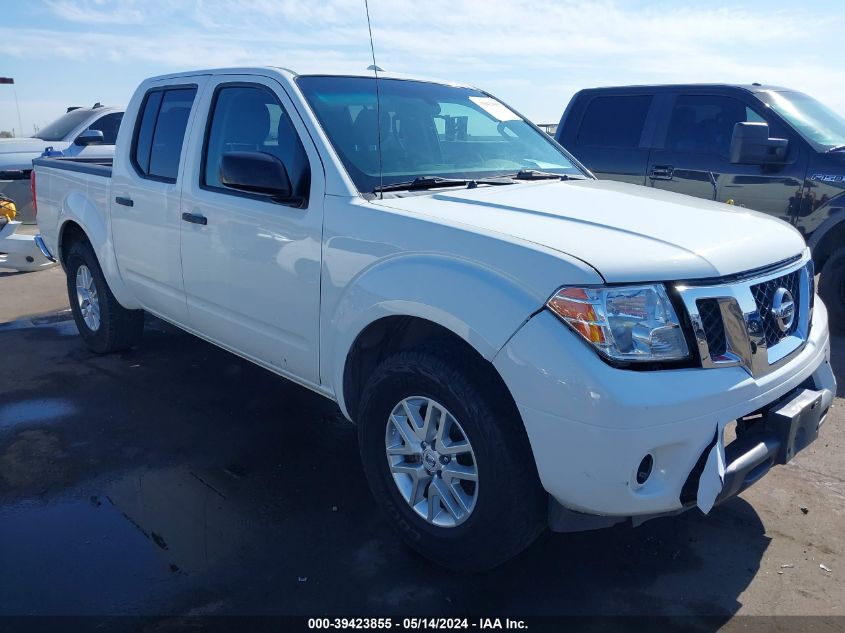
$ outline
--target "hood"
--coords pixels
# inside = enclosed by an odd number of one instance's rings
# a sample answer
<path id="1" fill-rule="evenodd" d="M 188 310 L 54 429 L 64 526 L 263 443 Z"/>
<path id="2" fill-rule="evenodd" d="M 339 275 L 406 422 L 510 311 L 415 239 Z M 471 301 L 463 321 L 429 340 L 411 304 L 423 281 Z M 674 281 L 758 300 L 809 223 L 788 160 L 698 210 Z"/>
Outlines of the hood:
<path id="1" fill-rule="evenodd" d="M 836 152 L 828 152 L 824 154 L 824 157 L 834 164 L 845 165 L 845 150 L 841 150 Z"/>
<path id="2" fill-rule="evenodd" d="M 845 175 L 845 150 L 835 152 L 820 154 L 816 160 L 811 163 L 810 174 L 811 178 L 814 173 L 821 173 L 834 175 L 839 177 L 839 181 L 834 181 L 833 184 L 842 185 Z"/>
<path id="3" fill-rule="evenodd" d="M 47 147 L 52 147 L 58 151 L 66 149 L 71 143 L 64 141 L 46 141 L 36 138 L 12 138 L 10 139 L 0 139 L 0 170 L 26 170 L 32 168 L 32 160 L 40 156 Z"/>
<path id="4" fill-rule="evenodd" d="M 801 253 L 807 247 L 801 234 L 785 222 L 754 211 L 646 187 L 611 181 L 579 180 L 519 184 L 444 191 L 435 194 L 378 200 L 376 204 L 486 231 L 546 247 L 580 259 L 591 265 L 609 282 L 669 281 L 724 276 L 763 267 Z"/>

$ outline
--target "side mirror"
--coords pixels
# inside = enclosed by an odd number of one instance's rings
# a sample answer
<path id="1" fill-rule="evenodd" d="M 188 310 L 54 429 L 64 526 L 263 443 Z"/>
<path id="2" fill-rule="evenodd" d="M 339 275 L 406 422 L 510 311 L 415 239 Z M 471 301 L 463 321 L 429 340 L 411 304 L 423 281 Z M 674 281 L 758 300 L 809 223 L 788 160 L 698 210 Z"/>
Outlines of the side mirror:
<path id="1" fill-rule="evenodd" d="M 223 185 L 235 189 L 252 193 L 264 194 L 276 198 L 292 198 L 292 188 L 286 167 L 277 157 L 261 152 L 247 152 L 239 151 L 225 153 L 222 158 L 220 169 L 220 179 Z"/>
<path id="2" fill-rule="evenodd" d="M 87 146 L 91 145 L 102 144 L 104 140 L 104 133 L 100 130 L 93 130 L 89 129 L 84 131 L 76 137 L 73 144 L 80 146 Z"/>
<path id="3" fill-rule="evenodd" d="M 735 124 L 730 147 L 730 163 L 735 164 L 747 164 L 764 165 L 784 163 L 788 146 L 788 139 L 769 138 L 769 127 L 767 123 L 761 122 L 740 122 Z"/>

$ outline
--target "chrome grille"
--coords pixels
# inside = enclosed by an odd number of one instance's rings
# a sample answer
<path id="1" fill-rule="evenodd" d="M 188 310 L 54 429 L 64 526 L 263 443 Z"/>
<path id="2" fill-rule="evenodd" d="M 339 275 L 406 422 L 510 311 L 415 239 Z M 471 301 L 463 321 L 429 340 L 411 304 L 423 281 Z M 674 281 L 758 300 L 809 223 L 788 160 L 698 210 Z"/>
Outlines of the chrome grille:
<path id="1" fill-rule="evenodd" d="M 782 287 L 787 289 L 793 296 L 796 306 L 800 306 L 800 269 L 783 276 L 750 286 L 759 313 L 767 346 L 772 346 L 788 336 L 793 335 L 799 324 L 799 319 L 795 318 L 788 331 L 783 332 L 779 329 L 773 311 L 773 301 L 776 291 Z"/>
<path id="2" fill-rule="evenodd" d="M 809 334 L 812 311 L 812 264 L 808 248 L 798 261 L 793 260 L 773 270 L 769 269 L 724 280 L 711 280 L 674 285 L 688 313 L 697 345 L 702 367 L 709 368 L 740 366 L 753 376 L 762 376 L 779 367 L 802 349 Z M 787 332 L 781 332 L 774 312 L 775 296 L 779 288 L 787 289 L 792 295 L 795 307 L 795 317 Z"/>
<path id="3" fill-rule="evenodd" d="M 699 312 L 706 337 L 709 350 L 711 356 L 723 356 L 727 351 L 727 340 L 718 299 L 702 299 L 697 301 Z"/>

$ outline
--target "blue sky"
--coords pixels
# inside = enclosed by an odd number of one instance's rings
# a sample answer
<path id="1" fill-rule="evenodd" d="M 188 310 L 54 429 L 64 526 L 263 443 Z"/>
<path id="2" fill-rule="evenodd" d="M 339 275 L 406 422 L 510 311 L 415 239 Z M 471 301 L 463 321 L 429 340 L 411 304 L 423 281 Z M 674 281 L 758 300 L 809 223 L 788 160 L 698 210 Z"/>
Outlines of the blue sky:
<path id="1" fill-rule="evenodd" d="M 370 0 L 377 60 L 387 70 L 471 83 L 492 92 L 537 122 L 557 121 L 571 95 L 581 87 L 636 83 L 683 82 L 759 82 L 783 85 L 807 92 L 845 114 L 845 49 L 841 41 L 845 23 L 845 2 L 838 0 L 699 1 L 567 0 Z M 143 77 L 188 69 L 240 65 L 281 65 L 300 71 L 359 70 L 371 64 L 363 0 L 4 0 L 0 28 L 0 75 L 15 77 L 24 131 L 28 133 L 61 114 L 68 105 L 125 104 Z M 18 127 L 12 87 L 0 84 L 0 130 Z"/>

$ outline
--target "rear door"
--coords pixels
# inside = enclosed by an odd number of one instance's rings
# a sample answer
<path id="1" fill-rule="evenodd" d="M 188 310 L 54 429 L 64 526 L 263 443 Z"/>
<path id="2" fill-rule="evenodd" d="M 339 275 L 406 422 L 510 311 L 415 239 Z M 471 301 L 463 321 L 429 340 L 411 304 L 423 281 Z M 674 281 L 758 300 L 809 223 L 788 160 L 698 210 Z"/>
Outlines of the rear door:
<path id="1" fill-rule="evenodd" d="M 583 98 L 586 102 L 570 114 L 578 121 L 573 125 L 567 121 L 560 137 L 564 146 L 599 178 L 622 181 L 640 185 L 645 184 L 645 174 L 648 161 L 652 127 L 650 110 L 656 96 L 652 94 L 614 94 L 605 92 L 587 93 Z"/>
<path id="2" fill-rule="evenodd" d="M 179 231 L 181 223 L 179 178 L 183 163 L 184 145 L 198 97 L 206 78 L 197 76 L 173 79 L 153 85 L 143 96 L 136 117 L 126 119 L 135 121 L 134 130 L 121 130 L 119 145 L 122 150 L 115 155 L 110 199 L 112 232 L 116 255 L 122 278 L 145 309 L 178 323 L 184 323 L 187 312 L 181 266 Z"/>
<path id="3" fill-rule="evenodd" d="M 755 99 L 742 97 L 739 93 L 729 94 L 688 92 L 675 95 L 658 129 L 656 146 L 650 156 L 647 178 L 649 184 L 656 188 L 746 207 L 765 212 L 788 221 L 791 214 L 790 199 L 800 198 L 803 168 L 801 164 L 799 144 L 791 141 L 786 166 L 732 165 L 728 157 L 735 123 L 766 121 L 770 126 L 770 134 L 781 138 L 792 134 L 770 116 Z"/>
<path id="4" fill-rule="evenodd" d="M 272 78 L 251 75 L 215 77 L 202 104 L 204 126 L 196 125 L 190 144 L 190 161 L 183 185 L 181 236 L 183 273 L 188 306 L 189 326 L 212 340 L 276 370 L 312 383 L 319 383 L 319 314 L 324 180 L 321 160 L 299 115 L 281 85 Z M 285 166 L 299 202 L 287 202 L 226 187 L 220 180 L 221 159 L 226 152 L 261 152 L 277 157 Z"/>

